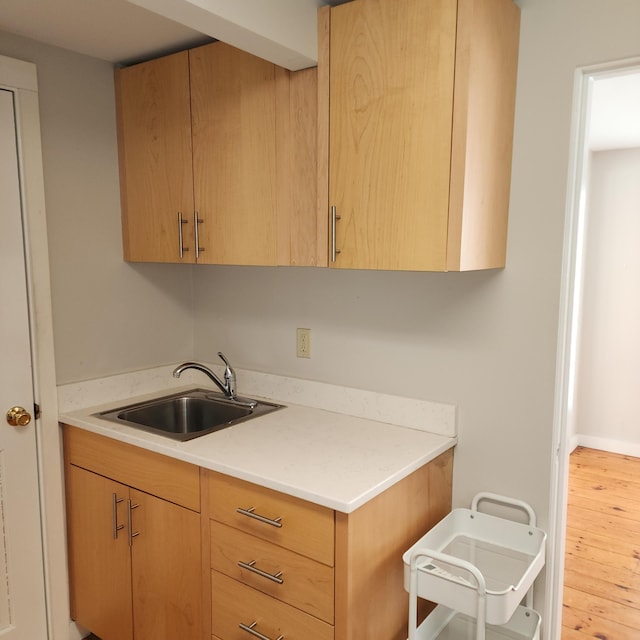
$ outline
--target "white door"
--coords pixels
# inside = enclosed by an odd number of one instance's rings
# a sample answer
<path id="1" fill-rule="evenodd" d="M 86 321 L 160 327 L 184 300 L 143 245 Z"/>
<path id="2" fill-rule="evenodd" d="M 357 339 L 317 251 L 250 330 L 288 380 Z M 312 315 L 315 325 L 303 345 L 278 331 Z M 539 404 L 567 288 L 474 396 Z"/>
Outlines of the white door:
<path id="1" fill-rule="evenodd" d="M 12 91 L 0 90 L 0 372 L 0 640 L 45 640 L 47 636 L 44 588 L 43 561 L 34 405 L 28 300 L 21 204 L 19 167 L 14 108 Z M 25 426 L 26 417 L 19 411 L 12 417 L 7 414 L 14 407 L 22 407 L 32 418 Z"/>

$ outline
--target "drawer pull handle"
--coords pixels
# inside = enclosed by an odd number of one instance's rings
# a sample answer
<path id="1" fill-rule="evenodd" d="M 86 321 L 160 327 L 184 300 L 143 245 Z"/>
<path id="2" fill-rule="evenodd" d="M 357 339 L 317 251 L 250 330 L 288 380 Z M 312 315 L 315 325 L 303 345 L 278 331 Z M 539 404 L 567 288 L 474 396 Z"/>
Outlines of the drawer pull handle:
<path id="1" fill-rule="evenodd" d="M 252 518 L 269 525 L 280 528 L 282 527 L 282 518 L 280 517 L 273 519 L 255 513 L 255 509 L 256 508 L 252 507 L 248 509 L 237 508 L 237 512 L 248 517 Z"/>
<path id="2" fill-rule="evenodd" d="M 249 571 L 254 573 L 260 576 L 270 580 L 278 584 L 283 584 L 282 574 L 281 570 L 275 574 L 271 574 L 262 570 L 255 566 L 256 562 L 255 560 L 248 563 L 238 561 L 238 566 Z"/>
<path id="3" fill-rule="evenodd" d="M 257 621 L 255 621 L 250 625 L 246 625 L 242 623 L 239 624 L 239 628 L 247 632 L 257 638 L 261 640 L 271 640 L 269 637 L 262 634 L 255 629 L 257 625 Z M 284 636 L 280 634 L 276 640 L 284 640 Z"/>

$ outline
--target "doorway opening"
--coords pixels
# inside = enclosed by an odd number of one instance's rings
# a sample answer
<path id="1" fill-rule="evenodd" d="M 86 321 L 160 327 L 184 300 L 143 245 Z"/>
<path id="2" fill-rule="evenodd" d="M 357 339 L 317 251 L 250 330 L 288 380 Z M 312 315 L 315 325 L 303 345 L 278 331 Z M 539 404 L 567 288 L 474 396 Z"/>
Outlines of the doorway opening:
<path id="1" fill-rule="evenodd" d="M 631 455 L 640 455 L 640 436 L 626 418 L 630 410 L 620 400 L 626 396 L 632 404 L 640 394 L 624 388 L 629 380 L 627 366 L 636 366 L 629 345 L 629 333 L 624 325 L 634 317 L 636 304 L 640 323 L 640 301 L 630 300 L 629 292 L 635 295 L 640 285 L 640 260 L 635 257 L 640 235 L 640 187 L 636 186 L 640 161 L 640 58 L 577 69 L 575 78 L 572 131 L 563 262 L 554 424 L 554 451 L 550 522 L 552 552 L 548 575 L 547 596 L 548 638 L 561 639 L 569 477 L 569 456 L 578 444 Z M 630 252 L 625 247 L 633 238 L 637 241 Z M 630 175 L 629 192 L 623 186 Z"/>

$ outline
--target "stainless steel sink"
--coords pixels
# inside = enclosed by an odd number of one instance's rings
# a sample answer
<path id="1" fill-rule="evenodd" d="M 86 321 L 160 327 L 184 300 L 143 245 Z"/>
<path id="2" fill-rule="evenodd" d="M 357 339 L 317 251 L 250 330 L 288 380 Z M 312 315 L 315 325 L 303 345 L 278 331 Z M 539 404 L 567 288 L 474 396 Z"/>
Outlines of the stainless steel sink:
<path id="1" fill-rule="evenodd" d="M 141 403 L 124 406 L 94 414 L 96 416 L 116 423 L 123 424 L 183 441 L 207 434 L 271 412 L 280 409 L 282 405 L 248 399 L 232 400 L 214 391 L 202 389 L 194 389 L 189 391 L 162 397 Z"/>

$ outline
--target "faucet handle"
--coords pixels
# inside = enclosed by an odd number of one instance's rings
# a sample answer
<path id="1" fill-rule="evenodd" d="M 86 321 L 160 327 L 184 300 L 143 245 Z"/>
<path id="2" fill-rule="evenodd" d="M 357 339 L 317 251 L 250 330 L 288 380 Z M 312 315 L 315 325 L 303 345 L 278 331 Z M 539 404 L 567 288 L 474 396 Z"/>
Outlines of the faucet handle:
<path id="1" fill-rule="evenodd" d="M 226 357 L 223 353 L 224 352 L 218 352 L 217 354 L 221 360 L 222 360 L 228 370 L 233 371 L 233 369 L 230 363 Z"/>
<path id="2" fill-rule="evenodd" d="M 222 352 L 218 352 L 217 356 L 218 355 L 225 365 L 224 378 L 231 398 L 235 398 L 236 394 L 236 379 L 235 372 L 233 368 L 228 360 Z"/>

